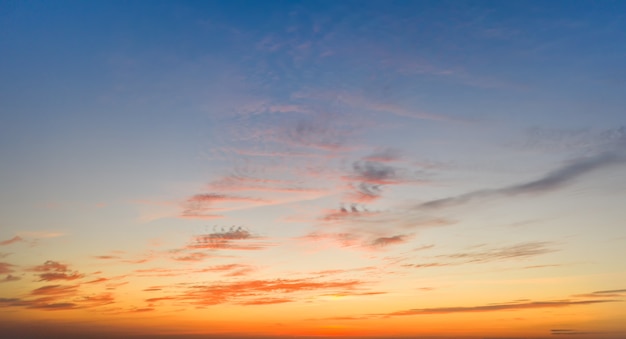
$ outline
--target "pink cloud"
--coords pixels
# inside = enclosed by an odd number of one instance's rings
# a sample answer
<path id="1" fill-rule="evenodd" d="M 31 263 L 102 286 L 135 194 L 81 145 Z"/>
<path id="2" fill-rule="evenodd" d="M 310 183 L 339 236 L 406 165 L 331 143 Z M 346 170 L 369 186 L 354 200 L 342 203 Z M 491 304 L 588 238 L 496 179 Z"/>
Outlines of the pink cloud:
<path id="1" fill-rule="evenodd" d="M 15 267 L 15 265 L 4 262 L 0 262 L 0 274 L 6 274 L 14 272 L 15 271 L 11 268 L 14 267 Z"/>
<path id="2" fill-rule="evenodd" d="M 13 238 L 2 241 L 0 241 L 0 246 L 3 246 L 19 242 L 23 242 L 24 240 L 22 237 L 18 236 L 14 236 Z"/>

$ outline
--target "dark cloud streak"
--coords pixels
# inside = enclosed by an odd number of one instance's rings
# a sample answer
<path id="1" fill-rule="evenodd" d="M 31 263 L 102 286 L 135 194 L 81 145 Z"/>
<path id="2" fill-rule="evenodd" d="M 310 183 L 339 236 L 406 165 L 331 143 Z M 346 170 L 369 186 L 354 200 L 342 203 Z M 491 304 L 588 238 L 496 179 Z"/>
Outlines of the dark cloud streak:
<path id="1" fill-rule="evenodd" d="M 501 188 L 478 190 L 460 195 L 426 202 L 418 205 L 418 209 L 433 209 L 450 207 L 465 204 L 474 200 L 500 196 L 514 196 L 523 194 L 542 193 L 562 188 L 582 176 L 589 173 L 612 165 L 621 164 L 626 162 L 626 155 L 624 151 L 609 151 L 590 157 L 580 158 L 558 169 L 548 173 L 540 179 Z"/>

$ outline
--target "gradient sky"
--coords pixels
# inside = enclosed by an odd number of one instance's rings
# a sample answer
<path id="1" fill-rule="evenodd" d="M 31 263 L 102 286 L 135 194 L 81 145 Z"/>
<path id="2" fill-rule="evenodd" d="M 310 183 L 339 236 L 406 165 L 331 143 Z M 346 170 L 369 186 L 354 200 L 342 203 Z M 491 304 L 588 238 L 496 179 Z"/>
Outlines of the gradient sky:
<path id="1" fill-rule="evenodd" d="M 94 337 L 241 338 L 323 337 L 394 338 L 625 338 L 626 328 L 626 1 L 9 1 L 0 1 L 0 336 L 9 338 Z"/>

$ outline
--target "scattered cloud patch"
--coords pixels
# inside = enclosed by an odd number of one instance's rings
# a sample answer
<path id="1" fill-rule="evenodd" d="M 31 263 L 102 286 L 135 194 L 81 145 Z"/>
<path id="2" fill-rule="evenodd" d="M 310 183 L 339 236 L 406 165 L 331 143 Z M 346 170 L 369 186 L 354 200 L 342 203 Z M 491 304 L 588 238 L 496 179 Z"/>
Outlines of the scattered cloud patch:
<path id="1" fill-rule="evenodd" d="M 15 237 L 2 241 L 0 241 L 0 246 L 4 246 L 19 242 L 23 242 L 25 240 L 21 237 L 19 236 L 13 236 Z"/>
<path id="2" fill-rule="evenodd" d="M 44 264 L 31 268 L 31 271 L 40 272 L 38 275 L 41 281 L 68 280 L 74 280 L 79 279 L 84 277 L 84 275 L 77 272 L 69 270 L 68 266 L 55 261 L 48 260 Z"/>
<path id="3" fill-rule="evenodd" d="M 6 274 L 14 272 L 13 268 L 11 267 L 15 267 L 15 265 L 4 262 L 0 262 L 0 274 Z"/>
<path id="4" fill-rule="evenodd" d="M 21 280 L 21 278 L 20 277 L 14 276 L 10 274 L 7 274 L 5 278 L 0 280 L 0 283 L 9 282 L 11 282 Z"/>
<path id="5" fill-rule="evenodd" d="M 193 237 L 192 243 L 187 246 L 188 249 L 230 250 L 261 250 L 273 245 L 267 242 L 260 241 L 261 237 L 254 235 L 249 231 L 243 227 L 239 226 L 233 226 L 229 228 L 223 228 L 220 230 L 212 233 L 204 234 Z"/>

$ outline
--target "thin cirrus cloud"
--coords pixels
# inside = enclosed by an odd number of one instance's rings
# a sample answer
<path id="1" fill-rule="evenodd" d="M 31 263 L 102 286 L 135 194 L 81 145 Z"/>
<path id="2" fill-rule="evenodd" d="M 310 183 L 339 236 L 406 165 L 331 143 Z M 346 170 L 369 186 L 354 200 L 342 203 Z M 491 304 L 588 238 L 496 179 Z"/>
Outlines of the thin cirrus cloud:
<path id="1" fill-rule="evenodd" d="M 439 255 L 435 257 L 436 261 L 413 264 L 403 264 L 402 267 L 413 268 L 426 268 L 450 266 L 468 264 L 478 264 L 506 260 L 525 259 L 549 253 L 556 251 L 549 242 L 528 242 L 508 246 L 487 248 L 449 254 Z"/>
<path id="2" fill-rule="evenodd" d="M 195 250 L 201 249 L 214 250 L 261 250 L 274 245 L 274 244 L 264 241 L 260 241 L 264 238 L 253 234 L 248 230 L 240 226 L 233 226 L 229 228 L 225 228 L 215 232 L 194 236 L 191 243 L 185 248 Z"/>
<path id="3" fill-rule="evenodd" d="M 4 246 L 9 245 L 14 243 L 23 242 L 24 240 L 22 237 L 18 236 L 13 236 L 15 237 L 2 241 L 0 241 L 0 246 Z"/>
<path id="4" fill-rule="evenodd" d="M 174 277 L 192 274 L 217 273 L 225 277 L 238 277 L 247 275 L 255 271 L 257 269 L 251 265 L 243 264 L 226 264 L 222 265 L 217 265 L 201 268 L 156 268 L 138 269 L 133 272 L 138 276 L 145 277 Z"/>
<path id="5" fill-rule="evenodd" d="M 619 290 L 614 290 L 596 291 L 591 293 L 574 295 L 574 297 L 591 298 L 607 298 L 626 297 L 626 289 L 617 289 Z"/>
<path id="6" fill-rule="evenodd" d="M 321 319 L 311 319 L 314 320 L 356 320 L 371 319 L 377 317 L 385 318 L 403 316 L 439 315 L 472 313 L 483 313 L 507 311 L 520 311 L 538 309 L 563 308 L 567 307 L 584 306 L 599 304 L 624 302 L 623 299 L 614 299 L 607 299 L 573 300 L 567 299 L 545 300 L 534 300 L 522 299 L 501 303 L 496 303 L 468 306 L 430 307 L 432 308 L 415 308 L 383 313 L 355 315 L 339 316 Z"/>
<path id="7" fill-rule="evenodd" d="M 604 152 L 588 157 L 579 158 L 572 161 L 562 167 L 548 173 L 539 179 L 531 181 L 500 188 L 479 190 L 451 197 L 428 201 L 417 206 L 418 209 L 434 209 L 451 207 L 469 203 L 474 200 L 502 196 L 514 196 L 523 194 L 542 193 L 564 187 L 585 174 L 614 165 L 626 163 L 626 153 L 618 147 L 624 146 L 625 142 L 621 142 L 614 147 L 617 149 Z"/>
<path id="8" fill-rule="evenodd" d="M 8 282 L 12 282 L 16 281 L 21 280 L 21 278 L 10 274 L 6 275 L 5 278 L 1 279 L 0 278 L 0 283 Z"/>
<path id="9" fill-rule="evenodd" d="M 8 263 L 4 262 L 0 262 L 0 274 L 5 274 L 14 272 L 13 266 L 14 268 L 15 266 L 15 265 Z"/>
<path id="10" fill-rule="evenodd" d="M 381 115 L 392 114 L 396 116 L 407 118 L 447 123 L 454 123 L 467 122 L 466 120 L 447 115 L 428 112 L 412 109 L 412 110 L 393 103 L 378 101 L 364 96 L 357 93 L 341 92 L 328 92 L 306 93 L 297 93 L 296 98 L 311 98 L 325 100 L 331 100 L 345 106 L 376 113 Z"/>
<path id="11" fill-rule="evenodd" d="M 265 199 L 213 193 L 205 193 L 203 194 L 197 194 L 187 199 L 184 205 L 184 210 L 181 216 L 183 217 L 198 218 L 221 218 L 221 215 L 213 214 L 213 212 L 220 212 L 229 210 L 235 208 L 231 206 L 223 206 L 224 204 L 243 203 L 248 206 L 253 205 L 251 206 L 268 203 Z"/>
<path id="12" fill-rule="evenodd" d="M 356 290 L 363 288 L 364 282 L 356 280 L 344 280 L 322 281 L 314 279 L 277 279 L 273 280 L 249 280 L 190 286 L 185 292 L 181 294 L 150 298 L 146 302 L 165 301 L 174 301 L 186 303 L 198 306 L 207 306 L 227 303 L 245 305 L 259 305 L 297 301 L 302 294 L 314 294 L 318 291 L 333 291 L 337 293 L 352 293 Z"/>
<path id="13" fill-rule="evenodd" d="M 491 305 L 483 305 L 464 307 L 443 307 L 433 308 L 411 309 L 382 314 L 379 314 L 387 317 L 400 316 L 408 316 L 457 313 L 469 313 L 492 312 L 511 310 L 522 310 L 544 308 L 556 308 L 573 306 L 588 305 L 603 303 L 621 302 L 621 300 L 612 300 L 590 300 L 580 301 L 560 300 L 538 301 L 515 303 L 511 303 Z"/>

